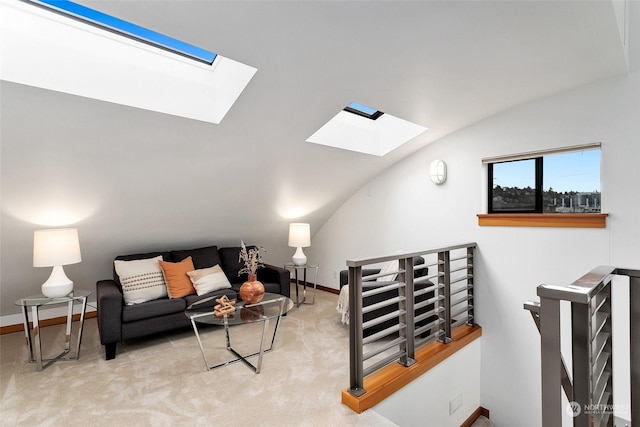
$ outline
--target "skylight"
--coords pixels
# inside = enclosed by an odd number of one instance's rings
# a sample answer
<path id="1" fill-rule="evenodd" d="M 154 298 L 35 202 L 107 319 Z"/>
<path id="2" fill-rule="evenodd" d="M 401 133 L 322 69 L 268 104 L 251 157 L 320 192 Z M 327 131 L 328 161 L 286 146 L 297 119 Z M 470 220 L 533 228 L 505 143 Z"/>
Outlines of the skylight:
<path id="1" fill-rule="evenodd" d="M 1 44 L 0 79 L 55 91 L 213 123 L 220 123 L 248 84 L 257 70 L 252 67 L 203 49 L 65 0 L 48 0 L 30 1 L 0 0 L 0 36 Z"/>
<path id="2" fill-rule="evenodd" d="M 383 156 L 424 132 L 427 128 L 393 116 L 370 107 L 358 103 L 352 102 L 306 140 L 307 142 L 379 156 Z"/>
<path id="3" fill-rule="evenodd" d="M 355 102 L 352 102 L 344 108 L 344 112 L 345 111 L 365 117 L 370 119 L 375 120 L 379 117 L 384 113 L 375 109 Z"/>
<path id="4" fill-rule="evenodd" d="M 87 7 L 67 0 L 29 0 L 34 4 L 49 8 L 55 11 L 118 33 L 155 46 L 210 64 L 214 61 L 216 54 L 195 46 L 137 25 Z"/>

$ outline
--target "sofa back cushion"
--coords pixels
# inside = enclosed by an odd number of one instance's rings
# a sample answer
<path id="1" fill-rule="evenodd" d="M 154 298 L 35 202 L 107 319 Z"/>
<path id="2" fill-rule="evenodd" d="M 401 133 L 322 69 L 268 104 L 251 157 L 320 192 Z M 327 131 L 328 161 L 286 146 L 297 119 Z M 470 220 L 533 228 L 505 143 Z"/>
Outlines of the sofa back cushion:
<path id="1" fill-rule="evenodd" d="M 218 249 L 221 261 L 220 265 L 227 277 L 231 283 L 240 283 L 246 281 L 248 276 L 246 273 L 240 276 L 238 273 L 244 266 L 240 259 L 240 255 L 241 247 L 227 247 Z M 246 246 L 247 250 L 256 248 L 256 246 Z"/>
<path id="2" fill-rule="evenodd" d="M 426 268 L 418 269 L 414 269 L 414 278 L 422 277 L 428 275 L 429 267 L 424 267 Z M 422 256 L 417 256 L 413 258 L 413 263 L 414 267 L 420 265 L 425 264 L 425 260 Z"/>
<path id="3" fill-rule="evenodd" d="M 179 250 L 171 251 L 171 259 L 165 259 L 165 261 L 180 262 L 190 256 L 192 257 L 192 261 L 195 269 L 202 269 L 212 267 L 221 263 L 221 260 L 219 255 L 217 246 L 209 246 L 200 248 L 185 250 Z"/>

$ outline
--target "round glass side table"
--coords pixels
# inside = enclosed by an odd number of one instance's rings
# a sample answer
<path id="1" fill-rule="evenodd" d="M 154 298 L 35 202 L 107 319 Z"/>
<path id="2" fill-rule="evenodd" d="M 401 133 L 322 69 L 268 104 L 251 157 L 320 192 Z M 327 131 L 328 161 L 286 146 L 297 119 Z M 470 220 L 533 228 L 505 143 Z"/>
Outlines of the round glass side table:
<path id="1" fill-rule="evenodd" d="M 73 290 L 69 295 L 61 297 L 50 298 L 40 294 L 23 298 L 15 301 L 15 305 L 22 307 L 25 336 L 27 342 L 29 363 L 37 363 L 37 370 L 40 371 L 51 364 L 57 361 L 65 361 L 78 360 L 79 356 L 87 302 L 88 297 L 92 292 L 85 290 Z M 55 357 L 50 359 L 43 359 L 40 334 L 39 315 L 39 308 L 45 306 L 55 305 L 57 304 L 68 304 L 67 315 L 65 341 L 65 347 L 62 353 Z M 73 306 L 75 302 L 81 304 L 78 335 L 76 345 L 75 356 L 68 356 L 71 345 L 71 335 L 73 316 Z M 29 311 L 31 311 L 31 316 L 32 328 L 29 327 Z"/>
<path id="2" fill-rule="evenodd" d="M 315 304 L 315 296 L 317 289 L 318 265 L 305 264 L 303 265 L 296 265 L 292 263 L 288 263 L 284 265 L 284 268 L 294 272 L 295 284 L 296 297 L 295 301 L 296 307 L 300 307 L 301 304 Z M 313 297 L 311 302 L 307 302 L 306 295 L 307 297 L 307 270 L 315 271 L 315 276 L 313 284 Z M 300 282 L 302 282 L 303 290 L 302 300 L 299 299 L 299 288 Z M 299 278 L 299 273 L 300 269 L 303 273 L 303 278 L 301 281 Z"/>

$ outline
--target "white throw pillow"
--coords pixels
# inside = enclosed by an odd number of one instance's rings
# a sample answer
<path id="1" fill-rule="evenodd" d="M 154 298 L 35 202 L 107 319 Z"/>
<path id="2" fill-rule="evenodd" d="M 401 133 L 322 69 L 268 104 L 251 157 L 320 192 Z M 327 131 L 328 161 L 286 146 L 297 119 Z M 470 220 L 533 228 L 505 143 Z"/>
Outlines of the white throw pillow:
<path id="1" fill-rule="evenodd" d="M 158 261 L 163 259 L 161 255 L 154 258 L 128 261 L 118 260 L 114 261 L 115 270 L 119 277 L 122 287 L 125 304 L 130 305 L 137 304 L 156 299 L 162 298 L 167 296 L 167 289 L 161 268 Z"/>
<path id="2" fill-rule="evenodd" d="M 397 276 L 397 272 L 399 268 L 399 263 L 397 260 L 395 260 L 383 263 L 381 267 L 380 274 L 389 273 L 395 272 L 391 274 L 379 277 L 375 280 L 382 282 L 383 281 L 394 281 Z"/>
<path id="3" fill-rule="evenodd" d="M 201 295 L 218 290 L 232 287 L 226 276 L 219 265 L 213 266 L 213 267 L 191 271 L 187 273 L 196 291 L 197 295 Z"/>

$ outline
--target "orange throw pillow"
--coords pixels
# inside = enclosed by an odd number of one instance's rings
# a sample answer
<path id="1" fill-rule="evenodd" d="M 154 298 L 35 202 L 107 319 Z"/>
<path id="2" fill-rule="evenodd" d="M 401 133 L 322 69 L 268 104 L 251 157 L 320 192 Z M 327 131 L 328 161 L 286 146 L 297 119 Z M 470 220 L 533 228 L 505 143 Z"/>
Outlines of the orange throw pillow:
<path id="1" fill-rule="evenodd" d="M 195 293 L 195 290 L 187 273 L 194 270 L 194 267 L 191 256 L 190 256 L 177 263 L 162 261 L 158 261 L 163 273 L 167 287 L 168 294 L 170 298 L 180 298 Z"/>

